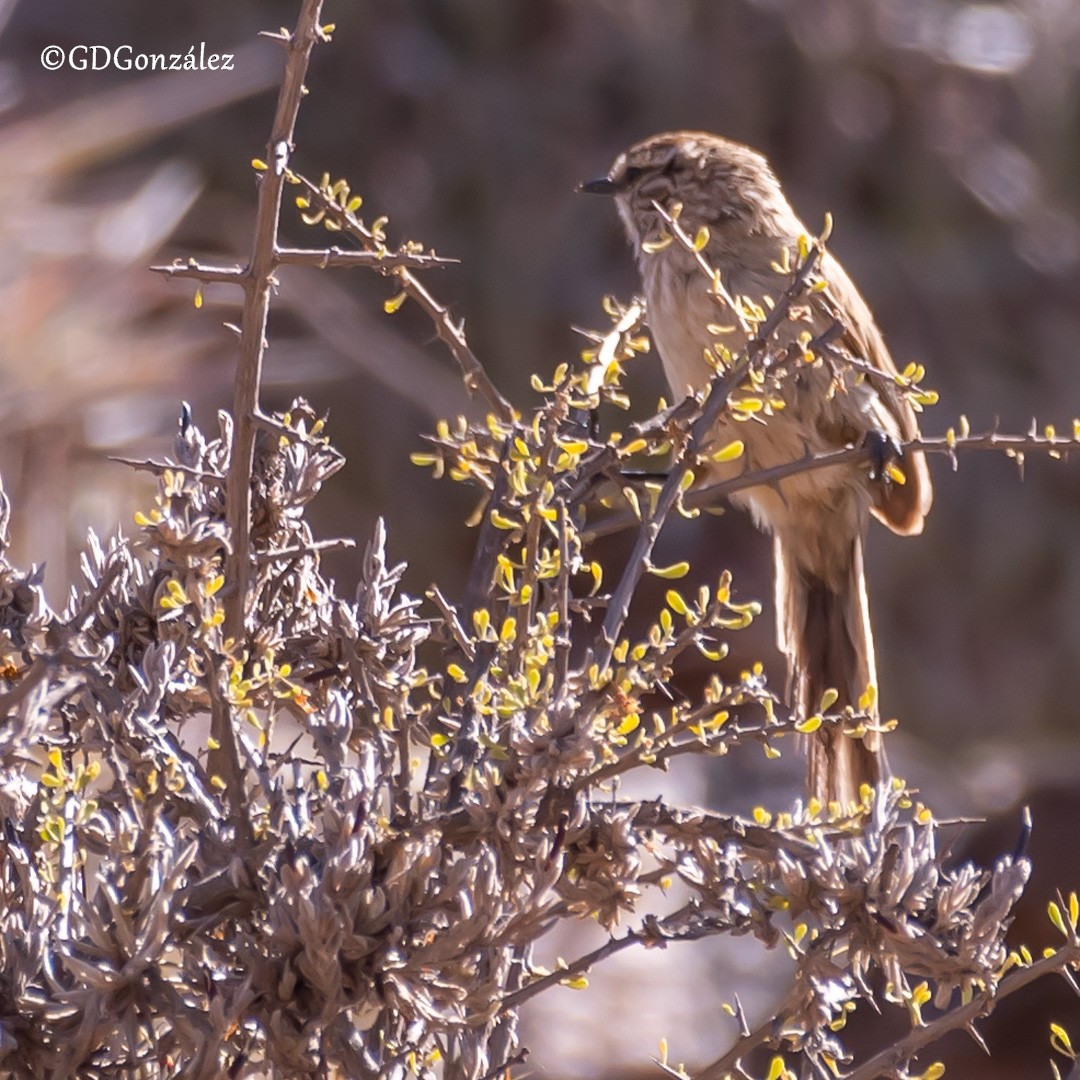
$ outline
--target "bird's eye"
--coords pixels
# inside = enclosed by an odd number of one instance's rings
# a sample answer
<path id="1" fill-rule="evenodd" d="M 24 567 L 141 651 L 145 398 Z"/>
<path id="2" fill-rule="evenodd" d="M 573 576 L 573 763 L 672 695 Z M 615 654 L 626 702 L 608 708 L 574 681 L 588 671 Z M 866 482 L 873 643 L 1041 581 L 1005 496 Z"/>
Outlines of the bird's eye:
<path id="1" fill-rule="evenodd" d="M 635 183 L 645 175 L 648 170 L 644 167 L 627 165 L 624 171 L 623 178 L 624 183 L 631 184 Z"/>

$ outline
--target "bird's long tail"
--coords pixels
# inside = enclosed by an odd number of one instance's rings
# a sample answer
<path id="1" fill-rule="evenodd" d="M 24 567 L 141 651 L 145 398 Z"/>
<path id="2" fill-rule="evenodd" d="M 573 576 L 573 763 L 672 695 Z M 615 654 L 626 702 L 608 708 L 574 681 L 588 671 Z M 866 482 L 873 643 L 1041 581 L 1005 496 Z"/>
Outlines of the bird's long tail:
<path id="1" fill-rule="evenodd" d="M 788 536 L 777 533 L 775 544 L 778 644 L 788 659 L 792 702 L 797 716 L 803 719 L 819 713 L 826 690 L 833 690 L 839 695 L 830 712 L 867 705 L 866 688 L 876 685 L 876 671 L 865 584 L 862 532 L 830 537 L 826 521 L 823 532 L 809 539 L 804 529 Z M 868 731 L 861 737 L 846 733 L 834 724 L 824 724 L 808 737 L 808 793 L 825 804 L 836 801 L 844 808 L 861 801 L 860 789 L 863 784 L 877 785 L 888 772 L 879 731 Z M 875 694 L 872 690 L 868 710 L 876 716 Z"/>

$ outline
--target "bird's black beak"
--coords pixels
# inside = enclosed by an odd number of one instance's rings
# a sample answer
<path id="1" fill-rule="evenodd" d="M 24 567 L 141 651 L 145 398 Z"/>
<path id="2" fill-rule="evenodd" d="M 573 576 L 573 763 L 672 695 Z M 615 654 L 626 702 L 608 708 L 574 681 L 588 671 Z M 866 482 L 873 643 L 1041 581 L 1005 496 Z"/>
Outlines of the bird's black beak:
<path id="1" fill-rule="evenodd" d="M 577 187 L 577 191 L 583 193 L 606 195 L 615 195 L 618 189 L 616 184 L 608 176 L 604 176 L 589 181 L 580 183 Z"/>

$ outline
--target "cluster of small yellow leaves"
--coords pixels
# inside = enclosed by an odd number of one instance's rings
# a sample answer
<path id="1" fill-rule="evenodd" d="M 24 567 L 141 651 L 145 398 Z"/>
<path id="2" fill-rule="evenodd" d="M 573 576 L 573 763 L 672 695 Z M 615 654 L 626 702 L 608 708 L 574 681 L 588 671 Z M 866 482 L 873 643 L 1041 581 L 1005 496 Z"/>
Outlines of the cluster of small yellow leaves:
<path id="1" fill-rule="evenodd" d="M 901 997 L 908 1009 L 913 1027 L 920 1027 L 924 1025 L 921 1011 L 922 1007 L 932 999 L 932 993 L 927 982 L 922 981 L 908 991 L 902 992 Z"/>
<path id="2" fill-rule="evenodd" d="M 361 196 L 352 194 L 349 183 L 343 178 L 333 181 L 328 173 L 324 173 L 320 181 L 319 189 L 329 202 L 347 214 L 354 215 L 364 203 Z M 296 197 L 296 204 L 301 213 L 301 218 L 305 225 L 314 225 L 321 224 L 329 231 L 340 231 L 341 226 L 325 208 L 312 206 L 312 201 L 308 196 L 300 195 Z M 385 217 L 379 217 L 369 228 L 375 238 L 385 242 L 384 226 L 389 220 Z"/>
<path id="3" fill-rule="evenodd" d="M 59 748 L 53 747 L 48 752 L 49 768 L 41 775 L 41 824 L 39 830 L 39 837 L 48 844 L 57 845 L 63 841 L 69 827 L 81 825 L 97 810 L 97 801 L 87 796 L 87 790 L 100 774 L 101 764 L 96 760 L 70 768 Z"/>
<path id="4" fill-rule="evenodd" d="M 1077 927 L 1080 920 L 1080 900 L 1075 892 L 1071 892 L 1065 905 L 1066 910 L 1062 911 L 1062 906 L 1056 901 L 1050 901 L 1048 905 L 1048 914 L 1053 925 L 1072 944 L 1077 943 Z"/>
<path id="5" fill-rule="evenodd" d="M 221 625 L 225 615 L 217 595 L 224 584 L 220 556 L 194 559 L 188 551 L 182 565 L 175 565 L 172 574 L 159 582 L 155 596 L 158 621 L 163 623 L 182 618 L 191 620 L 205 633 Z M 180 469 L 164 469 L 153 505 L 149 512 L 137 511 L 133 519 L 152 539 L 155 546 L 180 550 L 201 546 L 201 540 L 209 539 L 201 521 L 192 519 L 189 512 L 198 482 Z M 217 548 L 218 542 L 210 538 L 211 544 Z"/>
<path id="6" fill-rule="evenodd" d="M 295 201 L 303 223 L 310 226 L 321 226 L 329 232 L 347 231 L 380 260 L 392 254 L 422 254 L 425 248 L 419 241 L 407 240 L 394 250 L 388 245 L 386 229 L 390 219 L 382 214 L 368 224 L 357 213 L 363 205 L 362 196 L 353 193 L 349 182 L 344 178 L 333 180 L 328 172 L 323 174 L 317 186 L 286 169 L 285 180 L 291 184 L 304 186 L 305 191 L 297 196 Z M 384 309 L 389 315 L 398 311 L 408 297 L 408 292 L 403 290 L 384 301 Z"/>
<path id="7" fill-rule="evenodd" d="M 162 612 L 158 619 L 163 622 L 183 616 L 187 608 L 194 607 L 200 612 L 202 629 L 207 630 L 221 625 L 224 620 L 224 612 L 220 602 L 214 599 L 226 580 L 222 574 L 216 573 L 207 580 L 195 579 L 196 587 L 191 595 L 180 581 L 173 577 L 164 580 L 157 603 Z"/>
<path id="8" fill-rule="evenodd" d="M 154 500 L 155 506 L 147 513 L 138 510 L 134 515 L 134 522 L 141 527 L 148 527 L 161 523 L 171 507 L 171 502 L 173 498 L 184 493 L 186 478 L 183 470 L 165 469 L 162 475 L 159 491 Z"/>
<path id="9" fill-rule="evenodd" d="M 458 417 L 452 429 L 448 421 L 441 419 L 437 421 L 435 435 L 429 440 L 436 445 L 435 452 L 416 452 L 411 455 L 411 462 L 421 467 L 432 467 L 434 478 L 439 478 L 448 473 L 450 478 L 458 482 L 471 482 L 490 491 L 494 485 L 494 472 L 499 462 L 499 441 L 507 436 L 509 430 L 490 414 L 487 419 L 488 429 L 487 434 L 470 428 L 463 417 Z"/>
<path id="10" fill-rule="evenodd" d="M 295 415 L 291 410 L 287 410 L 280 415 L 280 421 L 282 425 L 290 429 L 302 439 L 316 440 L 324 445 L 329 445 L 329 439 L 325 433 L 326 423 L 325 417 L 318 417 L 310 420 L 303 415 Z M 279 446 L 284 448 L 289 445 L 290 437 L 283 434 L 279 438 Z"/>
<path id="11" fill-rule="evenodd" d="M 598 717 L 599 729 L 606 737 L 605 759 L 621 771 L 636 764 L 655 765 L 682 744 L 686 736 L 705 749 L 727 750 L 717 739 L 735 709 L 752 703 L 763 707 L 768 724 L 772 703 L 759 668 L 734 685 L 726 685 L 715 675 L 710 678 L 701 702 L 696 705 L 684 702 L 662 709 L 651 710 L 643 718 L 639 705 L 641 698 L 671 677 L 676 658 L 691 646 L 712 664 L 727 656 L 727 645 L 714 640 L 717 633 L 745 629 L 760 611 L 758 602 L 739 603 L 731 599 L 731 575 L 725 572 L 714 592 L 703 585 L 690 600 L 677 590 L 668 590 L 656 622 L 648 628 L 645 638 L 633 643 L 628 639 L 619 640 L 612 653 L 613 665 L 603 669 L 594 664 L 587 673 L 592 689 L 607 693 L 607 704 Z"/>
<path id="12" fill-rule="evenodd" d="M 561 364 L 549 390 L 554 392 L 568 379 L 568 389 L 578 396 L 579 407 L 593 407 L 601 400 L 624 409 L 629 407 L 629 399 L 621 388 L 621 381 L 625 373 L 625 364 L 650 350 L 650 340 L 640 332 L 643 310 L 640 304 L 622 305 L 612 296 L 605 296 L 602 303 L 604 311 L 612 321 L 612 328 L 605 333 L 590 335 L 595 343 L 581 352 L 581 370 L 571 371 Z M 543 384 L 534 379 L 533 388 L 540 392 L 544 390 Z M 622 436 L 612 437 L 617 442 L 621 442 Z"/>
<path id="13" fill-rule="evenodd" d="M 510 496 L 488 510 L 492 525 L 511 534 L 511 541 L 518 542 L 535 514 L 541 516 L 554 531 L 558 515 L 559 489 L 578 481 L 583 468 L 591 468 L 599 459 L 607 464 L 641 453 L 652 457 L 668 453 L 671 445 L 663 435 L 627 439 L 621 431 L 613 431 L 602 441 L 585 432 L 571 414 L 595 409 L 601 402 L 623 407 L 629 403 L 621 388 L 625 364 L 648 348 L 648 340 L 639 334 L 641 309 L 633 305 L 624 309 L 607 297 L 605 307 L 615 326 L 606 334 L 589 334 L 594 343 L 583 351 L 581 365 L 559 364 L 548 382 L 533 374 L 532 386 L 546 398 L 528 422 L 506 423 L 489 414 L 482 425 L 469 426 L 462 417 L 452 423 L 440 420 L 431 438 L 432 450 L 411 454 L 412 463 L 431 468 L 435 478 L 447 475 L 456 481 L 474 484 L 491 492 L 500 473 L 505 474 Z M 637 506 L 637 492 L 627 486 L 623 493 L 631 505 Z M 610 506 L 610 496 L 601 496 L 601 504 Z"/>
<path id="14" fill-rule="evenodd" d="M 947 444 L 951 447 L 955 446 L 958 430 L 960 439 L 966 439 L 971 435 L 970 423 L 966 415 L 961 414 L 958 423 L 957 428 L 950 426 L 946 432 L 946 438 Z"/>
<path id="15" fill-rule="evenodd" d="M 740 327 L 718 324 L 708 326 L 715 340 L 705 354 L 707 362 L 719 371 L 730 370 L 737 358 L 724 340 L 738 329 L 743 332 L 733 339 L 741 344 L 745 333 L 759 334 L 778 303 L 772 296 L 765 296 L 760 302 L 742 295 L 728 296 L 721 290 L 718 274 L 713 270 L 713 290 L 737 318 Z M 832 230 L 833 222 L 831 214 L 826 214 L 823 230 L 816 238 L 803 233 L 799 238 L 795 247 L 783 246 L 778 259 L 772 262 L 771 269 L 791 286 L 807 269 L 807 262 L 813 252 L 820 255 Z M 774 393 L 766 395 L 753 392 L 753 387 L 733 395 L 729 403 L 733 419 L 761 419 L 784 408 L 784 402 L 775 391 L 774 381 Z M 926 372 L 922 364 L 911 362 L 895 378 L 895 384 L 917 412 L 938 402 L 938 392 L 921 386 Z M 810 273 L 805 286 L 807 303 L 797 299 L 790 304 L 786 318 L 797 322 L 808 318 L 814 294 L 827 293 L 830 282 L 822 275 L 819 263 Z M 812 365 L 823 360 L 813 346 L 814 336 L 810 329 L 804 329 L 798 338 L 804 364 Z M 854 377 L 857 382 L 869 374 L 876 378 L 881 374 L 865 365 L 860 358 L 848 356 L 845 361 L 854 368 Z M 764 383 L 765 373 L 761 368 L 751 367 L 750 382 Z M 903 483 L 906 477 L 894 464 L 888 471 L 896 483 Z M 703 242 L 700 231 L 691 246 L 695 252 L 702 250 L 708 240 L 707 233 Z M 830 357 L 839 358 L 837 353 L 830 351 Z"/>
<path id="16" fill-rule="evenodd" d="M 1013 968 L 1019 968 L 1030 967 L 1034 961 L 1032 953 L 1026 945 L 1021 944 L 1017 948 L 1010 951 L 1004 963 L 995 975 L 999 979 Z"/>
<path id="17" fill-rule="evenodd" d="M 924 388 L 921 385 L 926 373 L 923 365 L 915 362 L 909 362 L 902 372 L 898 373 L 895 377 L 896 384 L 905 391 L 905 396 L 916 411 L 920 411 L 923 407 L 935 405 L 939 399 L 938 391 Z"/>
<path id="18" fill-rule="evenodd" d="M 449 694 L 454 695 L 453 684 L 466 688 L 479 715 L 505 721 L 517 717 L 532 716 L 531 728 L 537 733 L 549 730 L 545 706 L 554 685 L 554 676 L 550 666 L 556 647 L 557 612 L 539 613 L 531 626 L 522 629 L 514 616 L 506 616 L 498 627 L 493 624 L 487 608 L 475 611 L 473 619 L 476 636 L 472 639 L 475 645 L 486 644 L 494 654 L 473 681 L 460 664 L 451 662 L 446 668 L 451 687 Z M 445 737 L 437 734 L 432 737 L 432 745 L 438 747 L 445 743 Z"/>
<path id="19" fill-rule="evenodd" d="M 288 663 L 277 663 L 274 651 L 269 648 L 261 658 L 251 659 L 246 652 L 230 659 L 226 692 L 227 700 L 241 718 L 259 731 L 260 746 L 266 746 L 272 727 L 275 702 L 286 703 L 306 714 L 314 712 L 308 691 L 292 679 L 292 666 Z"/>
<path id="20" fill-rule="evenodd" d="M 154 767 L 148 769 L 141 775 L 141 782 L 134 790 L 136 798 L 141 801 L 145 801 L 156 796 L 161 789 L 174 794 L 182 792 L 187 783 L 179 762 L 175 757 L 169 756 L 165 760 L 161 769 Z"/>
<path id="21" fill-rule="evenodd" d="M 410 1050 L 405 1053 L 404 1060 L 410 1075 L 420 1076 L 421 1072 L 433 1069 L 443 1058 L 440 1048 L 436 1046 L 421 1055 L 415 1050 Z M 387 1047 L 391 1052 L 393 1048 Z"/>

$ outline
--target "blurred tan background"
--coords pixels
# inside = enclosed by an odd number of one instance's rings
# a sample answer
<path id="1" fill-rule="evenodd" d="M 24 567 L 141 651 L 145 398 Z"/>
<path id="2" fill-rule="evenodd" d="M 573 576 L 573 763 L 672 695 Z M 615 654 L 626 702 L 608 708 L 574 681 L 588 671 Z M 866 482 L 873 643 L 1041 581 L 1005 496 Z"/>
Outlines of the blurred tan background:
<path id="1" fill-rule="evenodd" d="M 618 149 L 656 130 L 697 126 L 749 142 L 768 153 L 797 210 L 813 228 L 828 209 L 837 218 L 832 245 L 871 303 L 898 362 L 923 361 L 942 402 L 924 416 L 924 431 L 939 435 L 965 412 L 975 430 L 1027 431 L 1033 415 L 1065 431 L 1080 412 L 1080 8 L 1071 0 L 971 5 L 953 0 L 378 0 L 327 5 L 336 40 L 316 51 L 299 128 L 297 168 L 347 177 L 371 216 L 390 214 L 390 236 L 417 238 L 463 264 L 429 276 L 429 286 L 465 320 L 473 348 L 514 401 L 529 404 L 528 374 L 573 357 L 582 345 L 572 325 L 600 326 L 603 293 L 632 294 L 637 278 L 610 205 L 574 195 L 574 183 L 604 171 Z M 262 154 L 281 60 L 276 46 L 254 35 L 294 21 L 294 3 L 194 0 L 165 5 L 129 0 L 25 0 L 0 4 L 0 369 L 0 471 L 13 502 L 17 558 L 48 563 L 49 595 L 60 605 L 87 526 L 108 532 L 151 498 L 149 481 L 106 458 L 166 453 L 183 397 L 205 429 L 231 400 L 233 294 L 213 287 L 197 312 L 189 285 L 161 281 L 145 268 L 179 254 L 244 258 L 255 191 L 249 159 Z M 874 528 L 870 571 L 884 710 L 902 718 L 892 760 L 943 812 L 990 813 L 1034 791 L 1077 790 L 1080 765 L 1080 454 L 1063 463 L 1029 459 L 1024 481 L 1005 457 L 969 454 L 954 474 L 944 459 L 931 460 L 937 499 L 924 537 L 902 540 Z M 349 461 L 316 505 L 320 535 L 367 536 L 377 514 L 388 517 L 393 553 L 408 560 L 413 593 L 438 579 L 452 595 L 469 565 L 471 494 L 413 468 L 407 458 L 436 417 L 469 408 L 449 361 L 415 311 L 384 316 L 385 281 L 342 273 L 285 274 L 271 324 L 266 405 L 281 407 L 300 391 L 330 414 L 330 433 Z M 770 545 L 735 513 L 672 528 L 658 558 L 690 556 L 702 578 L 730 565 L 743 595 L 769 596 Z M 205 40 L 209 51 L 236 53 L 235 73 L 45 72 L 38 58 L 46 45 L 131 44 L 136 52 L 183 52 Z M 693 796 L 723 806 L 757 790 L 756 761 L 685 779 Z M 1077 855 L 1044 818 L 1043 834 L 1064 883 L 1080 877 Z M 662 391 L 659 374 L 643 363 L 635 382 L 642 410 Z M 764 619 L 737 660 L 771 654 L 771 628 Z M 284 234 L 290 242 L 325 243 L 286 211 Z M 348 590 L 358 561 L 346 552 L 329 565 Z"/>

